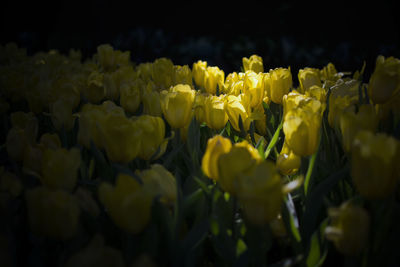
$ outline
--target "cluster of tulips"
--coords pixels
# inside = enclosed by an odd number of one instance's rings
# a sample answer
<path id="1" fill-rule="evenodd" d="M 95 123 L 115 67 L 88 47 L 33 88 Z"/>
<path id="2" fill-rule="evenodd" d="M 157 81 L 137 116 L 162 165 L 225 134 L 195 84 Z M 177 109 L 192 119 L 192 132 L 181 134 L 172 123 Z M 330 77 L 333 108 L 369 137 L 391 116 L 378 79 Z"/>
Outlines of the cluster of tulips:
<path id="1" fill-rule="evenodd" d="M 28 56 L 25 50 L 11 43 L 0 47 L 0 114 L 2 118 L 0 186 L 2 216 L 7 216 L 3 225 L 27 226 L 29 230 L 21 242 L 60 244 L 75 244 L 73 249 L 56 257 L 62 266 L 123 266 L 190 265 L 190 254 L 202 254 L 200 265 L 221 264 L 264 265 L 271 260 L 270 246 L 264 245 L 267 240 L 283 251 L 277 261 L 286 266 L 301 262 L 306 266 L 320 266 L 329 253 L 339 253 L 359 262 L 367 262 L 382 252 L 375 246 L 387 236 L 381 232 L 375 236 L 373 229 L 383 216 L 385 222 L 397 218 L 400 147 L 400 59 L 378 56 L 372 76 L 365 82 L 364 67 L 354 73 L 338 72 L 332 62 L 321 69 L 307 67 L 298 71 L 295 88 L 290 67 L 265 70 L 262 58 L 256 55 L 244 57 L 240 72 L 225 74 L 223 70 L 200 60 L 189 66 L 174 65 L 170 59 L 161 58 L 149 63 L 134 64 L 130 59 L 130 52 L 115 50 L 109 45 L 100 45 L 93 57 L 82 62 L 80 51 L 71 50 L 68 56 L 53 51 Z M 151 242 L 153 228 L 159 228 L 159 243 L 177 246 L 165 250 L 130 248 L 112 239 L 116 232 L 125 234 L 138 244 Z M 0 246 L 11 266 L 19 261 L 9 248 L 21 234 L 4 228 L 0 232 Z M 233 242 L 234 254 L 222 256 L 220 241 L 228 248 Z M 89 218 L 98 225 L 91 230 L 84 228 Z M 157 211 L 164 216 L 157 225 Z M 323 210 L 317 205 L 325 201 L 327 205 Z M 390 202 L 391 211 L 381 211 Z M 14 245 L 18 255 L 22 245 Z M 161 259 L 165 252 L 170 259 Z"/>

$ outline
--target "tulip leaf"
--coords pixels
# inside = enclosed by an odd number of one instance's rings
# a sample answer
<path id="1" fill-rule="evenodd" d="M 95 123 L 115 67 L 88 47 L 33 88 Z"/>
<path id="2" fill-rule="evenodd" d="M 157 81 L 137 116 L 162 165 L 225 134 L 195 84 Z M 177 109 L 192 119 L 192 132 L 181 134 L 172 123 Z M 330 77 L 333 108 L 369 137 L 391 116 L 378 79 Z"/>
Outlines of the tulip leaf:
<path id="1" fill-rule="evenodd" d="M 192 228 L 183 241 L 183 247 L 186 252 L 190 252 L 194 250 L 205 239 L 208 233 L 209 227 L 209 223 L 208 219 L 206 219 L 193 226 Z"/>
<path id="2" fill-rule="evenodd" d="M 267 159 L 271 151 L 275 146 L 279 139 L 279 137 L 281 130 L 283 126 L 283 120 L 282 120 L 275 132 L 265 151 L 264 156 L 265 159 Z"/>
<path id="3" fill-rule="evenodd" d="M 297 215 L 294 204 L 292 199 L 291 194 L 287 194 L 282 209 L 282 218 L 286 228 L 290 233 L 290 238 L 292 241 L 292 246 L 297 253 L 301 253 L 301 238 L 299 230 L 299 223 Z"/>
<path id="4" fill-rule="evenodd" d="M 239 118 L 238 122 L 240 130 L 240 133 L 241 137 L 245 137 L 246 136 L 246 132 L 244 128 L 243 121 L 241 116 L 239 113 Z"/>
<path id="5" fill-rule="evenodd" d="M 325 229 L 328 223 L 328 219 L 324 219 L 321 223 L 318 229 L 312 234 L 307 258 L 306 259 L 306 263 L 307 267 L 323 266 L 322 265 L 327 255 L 327 246 L 323 246 L 324 235 Z"/>

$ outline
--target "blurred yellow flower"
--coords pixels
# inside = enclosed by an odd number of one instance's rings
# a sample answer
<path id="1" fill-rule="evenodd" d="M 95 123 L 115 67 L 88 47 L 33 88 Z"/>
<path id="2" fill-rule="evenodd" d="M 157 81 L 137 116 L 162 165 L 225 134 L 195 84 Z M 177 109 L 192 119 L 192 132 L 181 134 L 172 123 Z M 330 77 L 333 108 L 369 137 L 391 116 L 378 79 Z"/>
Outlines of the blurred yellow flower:
<path id="1" fill-rule="evenodd" d="M 211 179 L 218 180 L 219 178 L 218 162 L 220 155 L 224 154 L 229 152 L 232 146 L 231 141 L 227 138 L 225 138 L 219 135 L 215 135 L 215 136 L 207 140 L 207 146 L 204 155 L 202 159 L 202 170 L 205 175 Z"/>
<path id="2" fill-rule="evenodd" d="M 60 148 L 58 149 L 47 149 L 43 151 L 42 160 L 42 175 L 41 180 L 42 184 L 51 188 L 58 189 L 62 189 L 71 190 L 75 187 L 77 180 L 78 170 L 80 166 L 81 162 L 81 157 L 79 149 L 75 148 L 68 150 L 64 148 Z"/>
<path id="3" fill-rule="evenodd" d="M 257 55 L 253 55 L 248 58 L 244 57 L 242 59 L 243 67 L 245 72 L 249 70 L 251 70 L 255 72 L 256 73 L 264 72 L 263 61 L 262 57 L 261 57 Z"/>
<path id="4" fill-rule="evenodd" d="M 115 114 L 108 114 L 100 125 L 101 135 L 104 146 L 108 159 L 113 162 L 127 163 L 131 161 L 136 158 L 140 150 L 140 139 L 142 135 L 142 129 L 133 121 L 125 117 L 125 115 Z"/>
<path id="5" fill-rule="evenodd" d="M 138 153 L 138 157 L 145 160 L 149 160 L 153 157 L 159 157 L 165 152 L 168 141 L 165 137 L 165 125 L 164 121 L 161 117 L 157 117 L 148 115 L 142 115 L 134 119 L 137 128 L 141 129 L 141 135 L 139 139 L 141 144 Z M 158 151 L 157 155 L 154 154 Z"/>
<path id="6" fill-rule="evenodd" d="M 165 58 L 159 58 L 154 61 L 152 65 L 152 78 L 154 82 L 160 89 L 161 90 L 165 90 L 169 88 L 173 85 L 174 71 L 174 66 L 173 62 L 169 59 Z"/>
<path id="7" fill-rule="evenodd" d="M 340 129 L 342 136 L 342 141 L 343 147 L 346 152 L 350 152 L 355 137 L 359 130 L 367 130 L 373 132 L 377 129 L 378 123 L 378 119 L 375 110 L 374 106 L 370 105 L 361 105 L 359 108 L 358 113 L 356 113 L 351 110 L 347 110 L 342 112 L 340 119 Z"/>
<path id="8" fill-rule="evenodd" d="M 26 201 L 28 213 L 28 219 L 31 231 L 35 234 L 57 239 L 65 240 L 73 237 L 77 231 L 80 211 L 77 199 L 74 196 L 63 190 L 59 190 L 53 191 L 43 186 L 40 186 L 26 191 Z"/>
<path id="9" fill-rule="evenodd" d="M 400 171 L 398 163 L 400 158 L 400 153 L 399 142 L 395 139 L 382 133 L 374 134 L 368 131 L 363 130 L 358 132 L 353 142 L 351 162 L 351 173 L 355 187 L 361 195 L 367 198 L 372 199 L 384 198 L 391 194 L 395 191 Z"/>
<path id="10" fill-rule="evenodd" d="M 346 255 L 350 255 L 354 256 L 360 254 L 367 245 L 370 227 L 370 219 L 367 211 L 363 208 L 345 201 L 339 208 L 330 208 L 328 211 L 331 222 L 330 226 L 326 227 L 325 232 L 327 239 L 333 241 L 337 250 Z"/>
<path id="11" fill-rule="evenodd" d="M 251 223 L 258 225 L 262 225 L 275 219 L 280 212 L 283 199 L 282 186 L 281 178 L 275 166 L 275 164 L 269 161 L 263 161 L 258 164 L 248 172 L 240 174 L 237 183 L 237 195 L 243 209 L 244 214 Z"/>
<path id="12" fill-rule="evenodd" d="M 174 176 L 166 169 L 162 165 L 158 164 L 153 164 L 150 169 L 143 170 L 141 171 L 137 171 L 136 174 L 142 179 L 143 183 L 143 187 L 154 197 L 160 197 L 161 202 L 168 204 L 174 204 L 176 200 L 177 196 L 177 189 L 176 180 Z"/>
<path id="13" fill-rule="evenodd" d="M 50 107 L 51 119 L 54 127 L 58 130 L 65 129 L 63 130 L 68 131 L 72 129 L 74 124 L 75 118 L 72 113 L 73 109 L 73 107 L 71 103 L 63 98 L 59 98 L 58 100 L 53 103 L 50 104 Z"/>
<path id="14" fill-rule="evenodd" d="M 175 129 L 183 128 L 190 123 L 191 116 L 195 95 L 195 91 L 188 85 L 179 84 L 170 88 L 169 91 L 163 90 L 160 95 L 161 106 L 165 118 L 171 127 Z"/>
<path id="15" fill-rule="evenodd" d="M 371 76 L 369 81 L 368 92 L 370 98 L 374 104 L 381 104 L 387 102 L 391 97 L 399 92 L 400 88 L 400 60 L 396 58 L 390 57 L 385 59 L 382 55 L 377 57 L 375 69 Z"/>
<path id="16" fill-rule="evenodd" d="M 238 177 L 242 174 L 246 174 L 252 171 L 253 168 L 262 160 L 256 149 L 245 140 L 241 142 L 234 144 L 228 153 L 222 153 L 218 158 L 218 170 L 219 174 L 218 181 L 222 189 L 232 195 L 236 195 L 237 191 L 237 183 Z"/>
<path id="17" fill-rule="evenodd" d="M 162 117 L 162 111 L 160 101 L 160 93 L 154 89 L 155 86 L 153 82 L 149 82 L 143 92 L 142 96 L 143 110 L 143 114 L 147 114 L 149 115 Z"/>
<path id="18" fill-rule="evenodd" d="M 137 82 L 134 82 L 130 83 L 126 83 L 120 86 L 120 104 L 122 108 L 126 111 L 130 113 L 135 113 L 139 107 L 139 106 L 141 102 L 141 90 L 140 86 Z"/>
<path id="19" fill-rule="evenodd" d="M 97 71 L 93 71 L 88 77 L 87 81 L 87 85 L 83 88 L 82 93 L 85 98 L 91 103 L 99 103 L 106 95 L 106 90 L 104 86 L 103 79 L 104 81 L 104 74 Z"/>
<path id="20" fill-rule="evenodd" d="M 174 65 L 174 83 L 175 85 L 180 84 L 186 84 L 192 86 L 192 72 L 188 65 L 181 66 L 177 65 Z"/>
<path id="21" fill-rule="evenodd" d="M 276 164 L 277 168 L 282 175 L 291 175 L 297 172 L 300 167 L 301 163 L 301 157 L 297 155 L 290 149 L 288 145 L 284 142 L 283 146 L 279 155 L 276 161 Z"/>
<path id="22" fill-rule="evenodd" d="M 111 184 L 105 183 L 100 184 L 98 191 L 99 198 L 111 218 L 117 226 L 130 233 L 136 234 L 142 231 L 149 222 L 151 214 L 151 206 L 154 195 L 137 182 L 133 177 L 123 174 L 119 174 L 116 179 L 116 183 L 114 187 Z"/>

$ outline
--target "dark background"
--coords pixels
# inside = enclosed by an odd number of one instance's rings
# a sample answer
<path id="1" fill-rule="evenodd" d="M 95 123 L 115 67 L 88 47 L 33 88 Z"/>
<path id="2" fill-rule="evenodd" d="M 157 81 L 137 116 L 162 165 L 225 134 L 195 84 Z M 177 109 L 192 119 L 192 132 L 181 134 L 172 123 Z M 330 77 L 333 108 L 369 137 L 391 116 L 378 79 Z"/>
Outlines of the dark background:
<path id="1" fill-rule="evenodd" d="M 66 54 L 70 48 L 80 49 L 85 58 L 94 54 L 99 44 L 108 43 L 121 50 L 130 50 L 132 60 L 138 63 L 154 60 L 159 57 L 170 57 L 175 64 L 190 64 L 199 59 L 206 60 L 212 65 L 217 65 L 227 73 L 240 70 L 242 57 L 255 53 L 263 57 L 265 69 L 291 66 L 294 76 L 298 69 L 308 66 L 313 67 L 321 67 L 332 61 L 340 71 L 354 71 L 362 66 L 364 59 L 367 63 L 367 73 L 372 72 L 377 54 L 400 57 L 399 42 L 400 38 L 398 10 L 394 1 L 384 0 L 378 2 L 366 1 L 360 3 L 348 1 L 321 1 L 317 2 L 295 1 L 244 1 L 240 2 L 200 1 L 173 2 L 169 1 L 155 2 L 117 1 L 65 1 L 49 3 L 10 1 L 4 2 L 1 14 L 1 44 L 12 41 L 28 49 L 28 54 L 56 49 Z"/>

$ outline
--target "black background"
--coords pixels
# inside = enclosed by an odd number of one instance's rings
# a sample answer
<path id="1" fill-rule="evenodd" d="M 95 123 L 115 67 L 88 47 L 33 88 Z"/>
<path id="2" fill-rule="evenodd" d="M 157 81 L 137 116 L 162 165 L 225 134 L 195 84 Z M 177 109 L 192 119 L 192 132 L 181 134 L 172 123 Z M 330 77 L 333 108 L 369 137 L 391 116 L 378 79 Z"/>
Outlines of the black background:
<path id="1" fill-rule="evenodd" d="M 195 60 L 202 59 L 220 67 L 227 73 L 240 70 L 241 58 L 256 53 L 263 57 L 265 69 L 290 66 L 294 71 L 305 66 L 320 67 L 332 61 L 340 71 L 353 71 L 360 68 L 365 59 L 367 63 L 367 72 L 372 71 L 378 54 L 400 57 L 399 44 L 400 38 L 398 9 L 394 1 L 384 0 L 378 2 L 324 1 L 315 2 L 297 1 L 244 1 L 240 2 L 202 1 L 173 2 L 169 1 L 100 1 L 55 1 L 50 3 L 11 1 L 4 2 L 1 16 L 2 24 L 1 44 L 12 41 L 27 48 L 29 54 L 50 49 L 57 49 L 66 54 L 70 48 L 80 49 L 85 57 L 92 56 L 99 44 L 109 43 L 118 49 L 131 51 L 132 60 L 138 63 L 150 61 L 163 56 L 171 58 L 175 64 L 192 64 Z"/>

